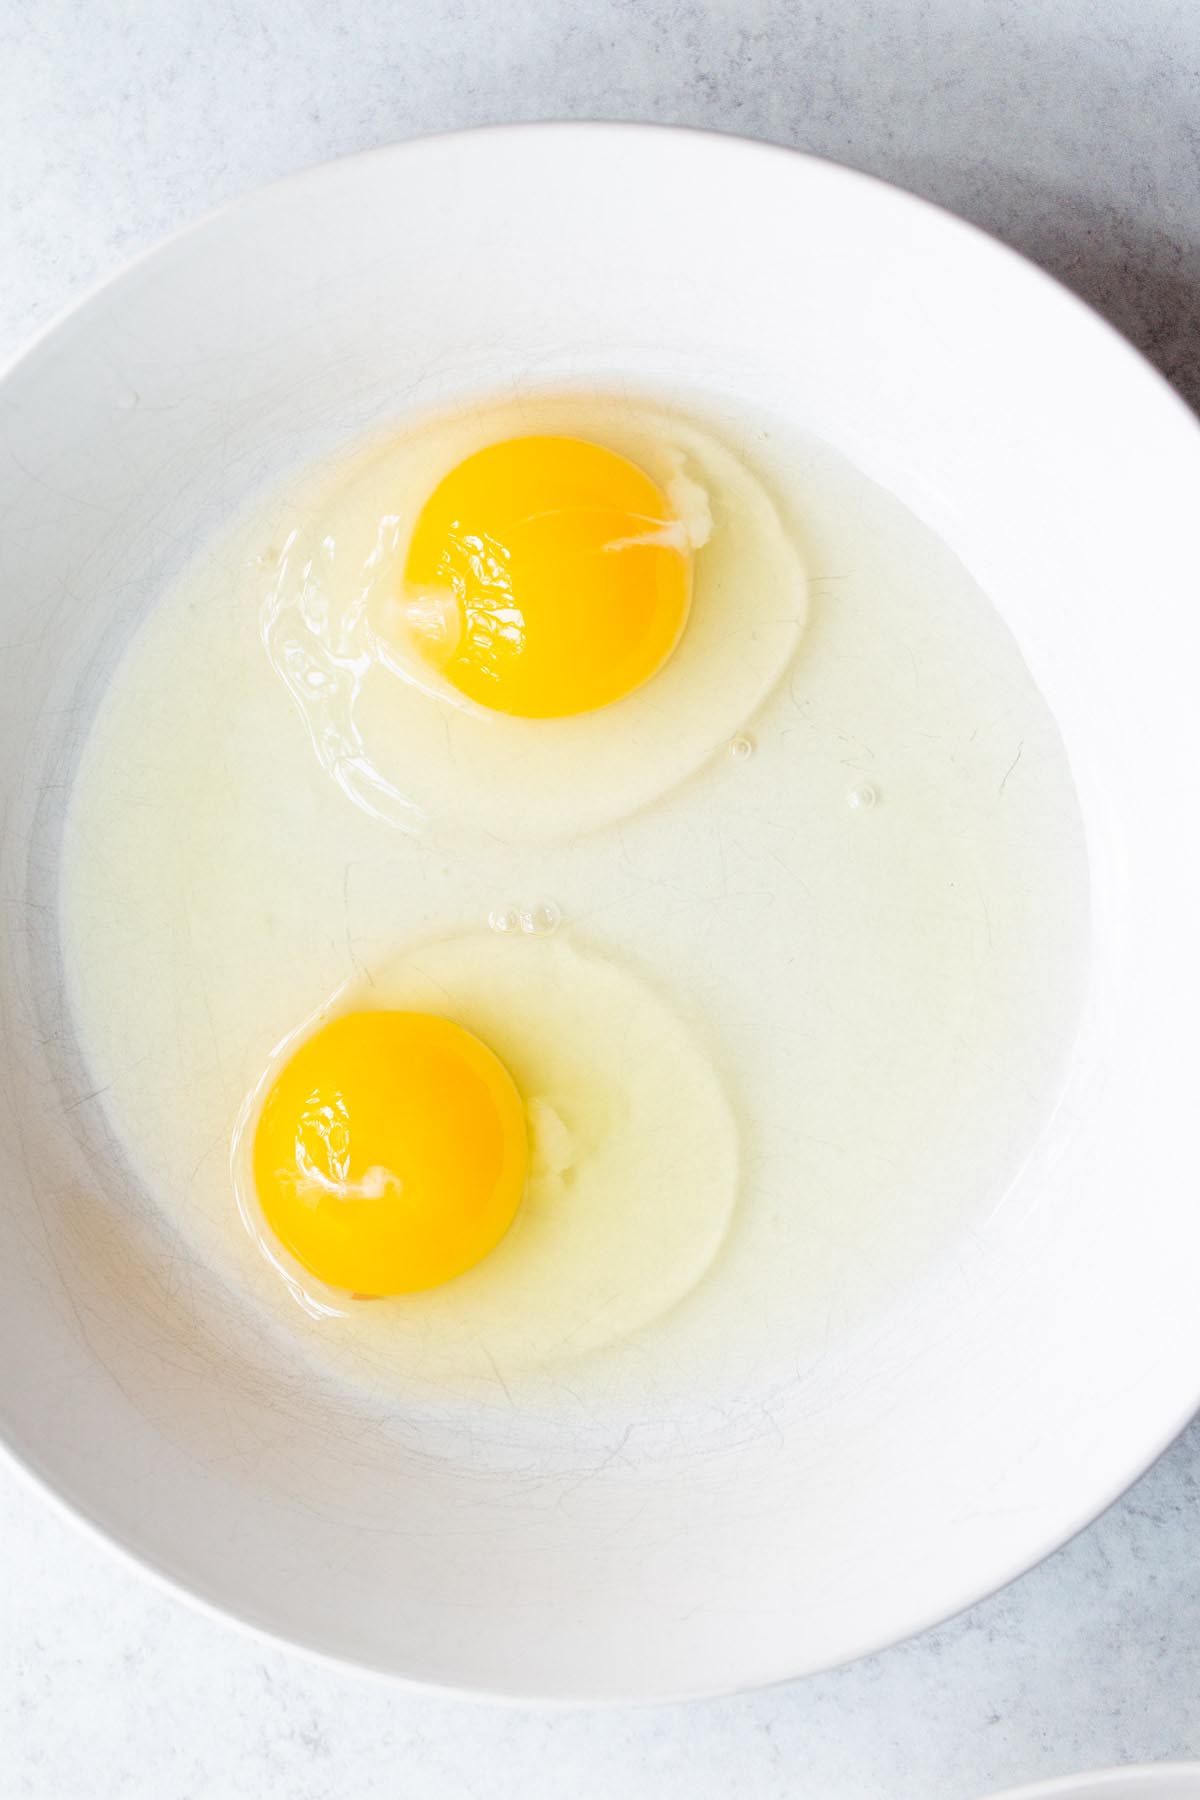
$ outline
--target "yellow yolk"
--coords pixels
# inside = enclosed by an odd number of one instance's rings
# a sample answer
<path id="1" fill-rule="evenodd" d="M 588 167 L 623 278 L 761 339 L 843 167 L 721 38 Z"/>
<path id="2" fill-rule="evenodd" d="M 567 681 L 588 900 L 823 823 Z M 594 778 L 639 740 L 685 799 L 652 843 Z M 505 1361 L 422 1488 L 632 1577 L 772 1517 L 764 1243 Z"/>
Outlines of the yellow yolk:
<path id="1" fill-rule="evenodd" d="M 684 528 L 659 486 L 634 463 L 597 445 L 570 437 L 534 436 L 506 440 L 470 456 L 447 475 L 423 507 L 411 541 L 405 574 L 409 623 L 424 653 L 463 694 L 486 707 L 523 717 L 559 717 L 589 711 L 627 695 L 654 675 L 673 651 L 686 623 L 691 591 L 691 550 Z"/>
<path id="2" fill-rule="evenodd" d="M 297 1049 L 270 1090 L 258 1121 L 253 1148 L 254 1182 L 266 1222 L 285 1247 L 320 1281 L 361 1296 L 382 1296 L 429 1288 L 459 1275 L 484 1257 L 505 1234 L 521 1201 L 529 1163 L 523 1103 L 506 1068 L 483 1042 L 448 1020 L 422 1013 L 380 1011 L 348 1014 L 325 1024 Z"/>

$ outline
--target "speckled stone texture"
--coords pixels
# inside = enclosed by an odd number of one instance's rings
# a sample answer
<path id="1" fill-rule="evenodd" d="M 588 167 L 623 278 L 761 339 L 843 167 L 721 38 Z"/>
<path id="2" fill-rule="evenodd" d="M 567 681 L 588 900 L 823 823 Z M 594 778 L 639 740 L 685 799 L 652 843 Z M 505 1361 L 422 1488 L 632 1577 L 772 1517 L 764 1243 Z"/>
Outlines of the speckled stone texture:
<path id="1" fill-rule="evenodd" d="M 120 261 L 204 209 L 274 176 L 327 157 L 420 132 L 513 118 L 606 116 L 711 126 L 805 147 L 895 179 L 995 231 L 1076 288 L 1129 334 L 1194 403 L 1200 403 L 1200 6 L 1193 0 L 512 0 L 208 0 L 156 5 L 0 0 L 0 356 Z M 253 1795 L 258 1800 L 517 1800 L 970 1800 L 990 1789 L 1091 1764 L 1200 1754 L 1200 1430 L 1194 1428 L 1120 1505 L 1046 1565 L 954 1624 L 852 1669 L 763 1694 L 683 1708 L 587 1713 L 503 1710 L 424 1698 L 260 1644 L 168 1597 L 65 1520 L 14 1471 L 0 1467 L 0 1800 Z"/>

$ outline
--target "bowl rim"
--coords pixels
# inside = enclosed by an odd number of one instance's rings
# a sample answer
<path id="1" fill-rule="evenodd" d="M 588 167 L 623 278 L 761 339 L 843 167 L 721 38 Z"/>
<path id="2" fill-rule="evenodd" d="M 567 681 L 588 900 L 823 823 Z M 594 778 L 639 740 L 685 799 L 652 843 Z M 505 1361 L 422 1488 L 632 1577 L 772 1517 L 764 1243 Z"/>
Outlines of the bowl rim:
<path id="1" fill-rule="evenodd" d="M 1200 1782 L 1200 1762 L 1171 1761 L 1167 1762 L 1118 1765 L 1032 1784 L 991 1796 L 991 1800 L 1068 1800 L 1072 1795 L 1078 1800 L 1090 1800 L 1132 1779 L 1163 1786 L 1166 1792 L 1177 1779 L 1190 1777 Z"/>
<path id="2" fill-rule="evenodd" d="M 723 155 L 780 166 L 784 159 L 823 168 L 848 185 L 870 189 L 940 222 L 947 234 L 976 245 L 1042 287 L 1095 328 L 1194 433 L 1200 451 L 1200 417 L 1142 351 L 1090 303 L 1024 253 L 949 209 L 885 178 L 821 154 L 721 129 L 651 121 L 550 118 L 471 126 L 409 136 L 328 158 L 244 189 L 160 237 L 89 284 L 0 361 L 0 398 L 9 379 L 98 299 L 136 277 L 143 267 L 268 196 L 294 192 L 368 164 L 406 161 L 467 140 L 485 142 L 522 137 L 674 139 L 719 146 Z M 951 1621 L 997 1594 L 1070 1543 L 1114 1506 L 1168 1450 L 1200 1409 L 1200 1374 L 1197 1370 L 1195 1392 L 1179 1416 L 1141 1450 L 1113 1487 L 1076 1509 L 1067 1527 L 983 1578 L 963 1585 L 951 1605 L 941 1600 L 910 1621 L 900 1637 L 867 1638 L 837 1660 L 770 1677 L 686 1687 L 664 1685 L 651 1694 L 578 1691 L 567 1696 L 532 1696 L 522 1687 L 485 1687 L 444 1683 L 327 1648 L 203 1595 L 182 1574 L 100 1521 L 83 1497 L 66 1493 L 34 1457 L 0 1436 L 0 1456 L 82 1531 L 165 1592 L 213 1620 L 234 1625 L 253 1640 L 295 1652 L 324 1666 L 371 1677 L 419 1694 L 556 1711 L 579 1706 L 612 1707 L 685 1703 L 769 1689 L 839 1668 L 907 1642 Z M 1076 1776 L 1061 1781 L 1008 1791 L 993 1800 L 1050 1800 L 1078 1792 Z M 1200 1764 L 1159 1764 L 1100 1771 L 1091 1781 L 1164 1771 L 1200 1772 Z"/>

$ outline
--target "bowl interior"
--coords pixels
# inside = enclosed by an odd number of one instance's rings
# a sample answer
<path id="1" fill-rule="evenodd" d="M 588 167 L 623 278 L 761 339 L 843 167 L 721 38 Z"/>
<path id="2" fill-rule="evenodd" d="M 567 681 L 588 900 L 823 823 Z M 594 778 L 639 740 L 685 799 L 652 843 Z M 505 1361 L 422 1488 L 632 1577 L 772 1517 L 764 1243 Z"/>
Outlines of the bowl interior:
<path id="1" fill-rule="evenodd" d="M 0 778 L 4 815 L 0 1067 L 0 1422 L 15 1451 L 82 1515 L 195 1595 L 308 1647 L 447 1687 L 558 1697 L 679 1695 L 749 1685 L 829 1665 L 943 1616 L 1029 1564 L 1112 1498 L 1184 1422 L 1200 1390 L 1200 1314 L 1193 1297 L 1200 1224 L 1189 1181 L 1198 882 L 1189 844 L 1200 763 L 1193 530 L 1200 431 L 1130 347 L 1029 265 L 924 204 L 831 165 L 735 141 L 633 127 L 532 127 L 432 140 L 329 166 L 251 196 L 135 265 L 47 334 L 1 384 Z M 625 1425 L 518 1417 L 477 1433 L 388 1409 L 350 1417 L 162 1231 L 89 1094 L 63 1002 L 56 924 L 57 847 L 71 772 L 99 692 L 130 634 L 189 550 L 264 482 L 407 411 L 462 393 L 594 378 L 688 386 L 776 413 L 830 440 L 940 532 L 983 584 L 1016 636 L 1062 728 L 1086 815 L 1096 917 L 1090 1012 L 1056 1156 L 1035 1156 L 994 1221 L 863 1340 L 732 1417 L 638 1420 L 632 1454 L 615 1455 Z"/>

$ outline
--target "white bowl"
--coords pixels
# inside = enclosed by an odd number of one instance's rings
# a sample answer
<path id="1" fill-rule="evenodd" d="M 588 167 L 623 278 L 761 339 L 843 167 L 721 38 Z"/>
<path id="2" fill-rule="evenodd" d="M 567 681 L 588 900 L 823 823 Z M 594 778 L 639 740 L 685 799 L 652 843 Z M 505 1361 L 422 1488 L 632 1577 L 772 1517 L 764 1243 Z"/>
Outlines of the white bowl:
<path id="1" fill-rule="evenodd" d="M 1173 1763 L 1122 1767 L 1049 1781 L 994 1796 L 992 1800 L 1200 1800 L 1200 1763 Z"/>
<path id="2" fill-rule="evenodd" d="M 834 1664 L 918 1630 L 1014 1576 L 1096 1515 L 1176 1434 L 1200 1398 L 1200 1217 L 1194 1175 L 1200 737 L 1196 522 L 1200 429 L 1130 346 L 1056 284 L 979 233 L 899 191 L 826 163 L 739 141 L 642 127 L 519 127 L 413 143 L 318 169 L 243 199 L 134 265 L 46 333 L 0 385 L 0 781 L 4 825 L 0 1075 L 0 1419 L 14 1453 L 86 1521 L 192 1595 L 300 1646 L 446 1688 L 558 1698 L 690 1695 L 767 1682 Z M 710 389 L 823 434 L 904 499 L 961 553 L 1015 631 L 1064 731 L 1087 813 L 1096 900 L 1093 1047 L 1064 1100 L 1076 1120 L 1055 1162 L 1035 1157 L 989 1233 L 896 1306 L 873 1343 L 833 1353 L 791 1391 L 682 1445 L 669 1420 L 641 1421 L 634 1467 L 611 1420 L 551 1441 L 542 1420 L 518 1417 L 504 1442 L 432 1428 L 416 1443 L 401 1417 L 348 1420 L 197 1266 L 180 1260 L 105 1134 L 63 1008 L 55 913 L 58 837 L 72 766 L 96 696 L 131 629 L 190 549 L 262 480 L 401 411 L 456 393 L 602 374 Z"/>

